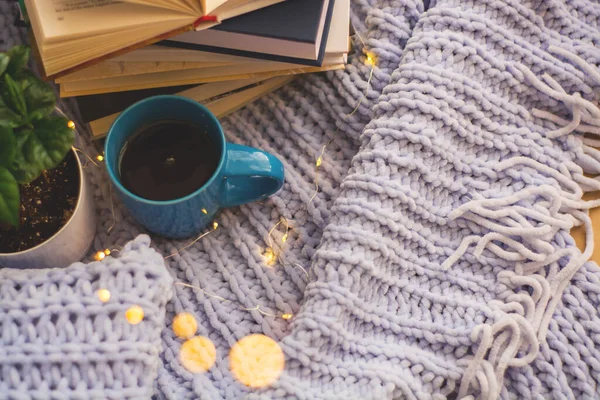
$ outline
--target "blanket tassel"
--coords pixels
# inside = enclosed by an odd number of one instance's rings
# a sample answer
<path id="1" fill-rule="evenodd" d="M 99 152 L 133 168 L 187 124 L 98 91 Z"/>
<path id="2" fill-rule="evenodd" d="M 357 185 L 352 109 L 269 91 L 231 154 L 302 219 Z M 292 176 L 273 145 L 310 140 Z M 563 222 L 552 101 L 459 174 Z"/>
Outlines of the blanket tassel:
<path id="1" fill-rule="evenodd" d="M 600 200 L 582 201 L 583 192 L 600 190 L 600 181 L 585 174 L 600 174 L 600 151 L 594 148 L 600 145 L 600 138 L 590 136 L 600 136 L 600 109 L 578 93 L 568 94 L 555 79 L 546 74 L 539 79 L 527 68 L 521 65 L 519 69 L 534 87 L 568 107 L 572 115 L 571 122 L 549 112 L 537 109 L 532 110 L 533 116 L 552 122 L 561 127 L 546 133 L 549 139 L 558 139 L 577 131 L 583 135 L 575 136 L 582 142 L 575 161 L 561 166 L 557 170 L 527 157 L 516 157 L 502 161 L 494 167 L 498 173 L 517 167 L 531 169 L 555 183 L 526 188 L 506 196 L 497 198 L 486 198 L 479 194 L 450 213 L 449 220 L 463 218 L 490 232 L 482 236 L 475 235 L 464 238 L 458 248 L 441 266 L 447 270 L 461 259 L 471 245 L 476 245 L 473 254 L 477 259 L 483 257 L 485 251 L 514 264 L 514 271 L 504 270 L 497 277 L 507 288 L 498 300 L 490 304 L 494 313 L 493 322 L 479 325 L 472 330 L 471 339 L 478 345 L 474 355 L 459 361 L 465 368 L 458 394 L 458 399 L 494 399 L 499 398 L 506 368 L 524 366 L 532 362 L 538 355 L 541 342 L 545 341 L 549 323 L 563 292 L 574 275 L 592 255 L 594 243 L 592 224 L 588 214 L 589 209 L 600 206 Z M 563 49 L 550 46 L 549 51 L 561 56 L 577 65 L 600 85 L 600 73 L 581 58 Z M 580 225 L 585 225 L 586 241 L 583 253 L 575 248 L 562 248 L 563 239 L 572 228 Z"/>

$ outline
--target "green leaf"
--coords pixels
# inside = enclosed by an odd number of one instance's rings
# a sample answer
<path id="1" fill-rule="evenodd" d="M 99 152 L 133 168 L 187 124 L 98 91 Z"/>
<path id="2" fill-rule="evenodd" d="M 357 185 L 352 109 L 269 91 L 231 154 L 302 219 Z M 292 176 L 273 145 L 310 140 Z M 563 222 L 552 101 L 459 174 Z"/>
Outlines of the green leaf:
<path id="1" fill-rule="evenodd" d="M 16 113 L 7 106 L 0 95 L 0 126 L 7 126 L 12 128 L 16 128 L 26 123 L 26 119 L 22 116 Z"/>
<path id="2" fill-rule="evenodd" d="M 7 168 L 0 166 L 0 221 L 8 223 L 14 226 L 19 226 L 19 208 L 20 204 L 18 183 Z"/>
<path id="3" fill-rule="evenodd" d="M 5 53 L 0 53 L 0 76 L 4 73 L 8 66 L 10 61 L 10 57 Z"/>
<path id="4" fill-rule="evenodd" d="M 7 53 L 10 59 L 10 61 L 6 69 L 8 73 L 13 75 L 26 66 L 28 62 L 30 54 L 30 48 L 26 46 L 21 45 L 15 46 L 8 51 Z"/>
<path id="5" fill-rule="evenodd" d="M 34 127 L 31 131 L 27 130 L 23 130 L 16 136 L 17 142 L 17 151 L 11 170 L 17 180 L 21 183 L 27 183 L 34 179 L 44 170 L 56 167 L 63 159 L 72 146 L 74 139 L 74 131 L 67 126 L 68 120 L 65 118 L 57 116 L 51 116 L 35 122 Z"/>
<path id="6" fill-rule="evenodd" d="M 40 119 L 49 115 L 53 112 L 55 106 L 56 100 L 52 87 L 49 83 L 45 82 L 38 78 L 28 70 L 23 70 L 17 77 L 17 81 L 21 88 L 24 96 L 28 113 L 27 120 L 30 121 Z"/>
<path id="7" fill-rule="evenodd" d="M 29 183 L 38 177 L 42 171 L 37 164 L 28 161 L 25 156 L 23 149 L 25 144 L 33 133 L 33 129 L 24 129 L 15 135 L 16 146 L 16 152 L 10 171 L 19 183 Z"/>
<path id="8" fill-rule="evenodd" d="M 4 82 L 3 87 L 0 94 L 1 94 L 5 104 L 15 112 L 26 117 L 27 113 L 26 103 L 20 85 L 17 84 L 9 74 L 4 74 L 3 77 Z"/>
<path id="9" fill-rule="evenodd" d="M 0 166 L 10 167 L 15 157 L 16 153 L 16 140 L 14 136 L 13 131 L 10 127 L 0 126 Z"/>

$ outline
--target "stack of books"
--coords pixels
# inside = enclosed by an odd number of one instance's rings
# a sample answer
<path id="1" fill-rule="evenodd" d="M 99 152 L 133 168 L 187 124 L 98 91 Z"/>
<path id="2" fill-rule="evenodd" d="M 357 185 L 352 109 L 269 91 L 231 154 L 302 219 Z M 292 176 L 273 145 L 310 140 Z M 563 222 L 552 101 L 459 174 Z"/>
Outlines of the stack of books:
<path id="1" fill-rule="evenodd" d="M 75 97 L 85 122 L 89 124 L 94 138 L 103 137 L 118 114 L 128 106 L 146 97 L 159 94 L 179 94 L 203 103 L 219 118 L 282 86 L 299 74 L 341 69 L 346 65 L 350 41 L 350 0 L 50 0 L 19 0 L 20 10 L 19 22 L 28 26 L 34 56 L 39 61 L 42 76 L 59 84 L 61 97 Z"/>

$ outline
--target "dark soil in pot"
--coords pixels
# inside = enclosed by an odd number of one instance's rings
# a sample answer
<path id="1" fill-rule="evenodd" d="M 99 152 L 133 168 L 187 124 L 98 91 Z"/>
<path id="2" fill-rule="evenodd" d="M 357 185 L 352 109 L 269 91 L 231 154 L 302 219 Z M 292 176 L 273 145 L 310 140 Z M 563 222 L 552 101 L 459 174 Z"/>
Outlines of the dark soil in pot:
<path id="1" fill-rule="evenodd" d="M 62 163 L 57 167 L 48 171 L 29 184 L 20 185 L 21 208 L 20 213 L 20 228 L 16 228 L 0 223 L 0 253 L 12 253 L 26 250 L 34 247 L 49 239 L 61 229 L 71 217 L 77 203 L 80 185 L 80 180 L 77 162 L 73 151 L 69 151 Z"/>

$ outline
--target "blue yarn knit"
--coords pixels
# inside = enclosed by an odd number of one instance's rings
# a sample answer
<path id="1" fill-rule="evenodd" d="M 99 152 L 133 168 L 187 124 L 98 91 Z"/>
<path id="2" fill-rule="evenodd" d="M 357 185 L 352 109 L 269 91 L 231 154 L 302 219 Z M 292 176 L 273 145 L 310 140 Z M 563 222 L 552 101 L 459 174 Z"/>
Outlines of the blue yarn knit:
<path id="1" fill-rule="evenodd" d="M 484 398 L 599 398 L 600 275 L 595 264 L 586 263 L 567 232 L 572 225 L 588 223 L 581 189 L 598 189 L 598 183 L 583 173 L 600 174 L 600 157 L 581 133 L 597 133 L 600 53 L 600 5 L 589 1 L 433 0 L 426 11 L 422 2 L 406 0 L 362 0 L 354 2 L 352 21 L 378 60 L 367 95 L 356 113 L 344 120 L 365 93 L 370 70 L 362 56 L 354 56 L 346 71 L 304 77 L 223 120 L 229 140 L 258 147 L 278 155 L 285 164 L 287 181 L 283 190 L 267 201 L 224 211 L 218 218 L 221 228 L 167 263 L 172 277 L 253 309 L 258 303 L 266 313 L 294 313 L 292 324 L 212 298 L 190 288 L 174 286 L 174 298 L 167 306 L 167 322 L 178 312 L 189 311 L 200 321 L 199 334 L 209 337 L 217 347 L 217 362 L 205 375 L 186 372 L 177 359 L 181 341 L 175 338 L 169 323 L 163 328 L 161 364 L 156 382 L 157 395 L 165 399 L 272 398 L 328 399 L 443 398 L 450 396 Z M 286 371 L 271 388 L 256 391 L 237 383 L 229 371 L 227 352 L 236 341 L 251 333 L 263 333 L 280 341 L 286 356 Z M 121 245 L 142 232 L 120 204 L 116 203 L 117 226 L 108 234 L 112 219 L 106 175 L 101 170 L 89 169 L 100 220 L 96 249 Z M 267 269 L 262 256 L 271 228 L 284 216 L 292 226 L 280 262 Z M 153 238 L 153 245 L 166 256 L 186 243 Z M 327 143 L 319 176 L 321 190 L 313 201 L 316 157 Z M 310 270 L 310 281 L 296 264 Z M 285 231 L 277 229 L 273 237 L 279 240 Z"/>

